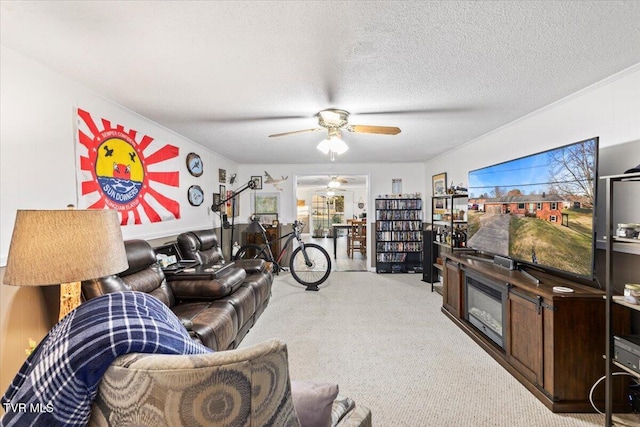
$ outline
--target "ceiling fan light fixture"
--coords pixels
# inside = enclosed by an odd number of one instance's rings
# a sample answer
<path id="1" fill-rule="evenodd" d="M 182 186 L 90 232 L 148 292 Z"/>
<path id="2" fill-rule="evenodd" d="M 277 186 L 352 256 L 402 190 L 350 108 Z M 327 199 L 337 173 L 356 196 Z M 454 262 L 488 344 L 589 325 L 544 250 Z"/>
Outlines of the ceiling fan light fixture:
<path id="1" fill-rule="evenodd" d="M 328 183 L 328 187 L 331 188 L 337 188 L 341 186 L 341 183 L 335 179 L 333 179 Z"/>
<path id="2" fill-rule="evenodd" d="M 331 154 L 331 160 L 333 161 L 335 158 L 335 154 L 341 155 L 348 150 L 347 144 L 341 139 L 339 130 L 334 128 L 329 129 L 329 136 L 318 144 L 317 149 L 326 154 Z"/>

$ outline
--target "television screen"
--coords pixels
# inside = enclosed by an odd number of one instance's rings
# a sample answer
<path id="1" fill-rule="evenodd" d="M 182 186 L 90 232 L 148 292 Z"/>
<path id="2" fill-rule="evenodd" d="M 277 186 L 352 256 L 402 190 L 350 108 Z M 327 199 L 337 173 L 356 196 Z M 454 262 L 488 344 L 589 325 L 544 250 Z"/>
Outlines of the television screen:
<path id="1" fill-rule="evenodd" d="M 592 279 L 594 272 L 594 212 L 596 189 L 598 137 L 568 145 L 469 172 L 468 181 L 469 200 L 468 215 L 468 247 L 490 255 L 502 255 L 523 263 L 531 264 L 585 278 Z"/>

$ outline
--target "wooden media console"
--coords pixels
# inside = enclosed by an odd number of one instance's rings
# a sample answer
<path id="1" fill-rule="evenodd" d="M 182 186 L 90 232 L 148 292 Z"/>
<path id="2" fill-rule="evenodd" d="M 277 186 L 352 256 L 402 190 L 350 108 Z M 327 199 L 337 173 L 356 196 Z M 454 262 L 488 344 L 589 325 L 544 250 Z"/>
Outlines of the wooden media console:
<path id="1" fill-rule="evenodd" d="M 443 276 L 443 306 L 441 310 L 553 412 L 595 412 L 589 400 L 589 393 L 592 387 L 605 373 L 605 308 L 604 291 L 543 272 L 532 270 L 528 272 L 542 283 L 537 284 L 522 271 L 507 269 L 494 264 L 491 259 L 484 260 L 480 257 L 461 252 L 448 251 L 441 254 L 444 261 Z M 501 305 L 502 311 L 494 316 L 502 319 L 491 319 L 491 323 L 501 326 L 500 339 L 496 339 L 495 332 L 488 333 L 478 326 L 478 321 L 474 319 L 472 324 L 466 305 L 467 297 L 466 275 L 473 278 L 470 282 L 483 282 L 487 286 L 502 292 L 502 297 L 494 297 Z M 625 388 L 622 380 L 615 392 L 615 401 L 620 410 L 628 409 L 624 394 Z M 602 411 L 605 401 L 604 386 L 594 389 L 594 402 Z M 616 321 L 621 329 L 630 323 L 622 311 Z M 574 292 L 556 292 L 553 287 L 569 288 Z"/>

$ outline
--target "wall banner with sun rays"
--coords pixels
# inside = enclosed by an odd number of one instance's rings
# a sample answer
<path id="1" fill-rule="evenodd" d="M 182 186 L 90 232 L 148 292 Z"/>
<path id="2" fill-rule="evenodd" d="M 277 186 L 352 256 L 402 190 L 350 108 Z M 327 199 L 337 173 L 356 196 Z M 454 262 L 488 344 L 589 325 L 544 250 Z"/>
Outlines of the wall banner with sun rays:
<path id="1" fill-rule="evenodd" d="M 115 125 L 103 118 L 95 121 L 89 112 L 77 108 L 77 124 L 78 128 L 76 149 L 79 202 L 79 208 L 98 209 L 110 208 L 118 211 L 122 225 L 152 223 L 180 218 L 179 187 L 179 147 L 167 144 L 162 144 L 147 135 L 140 135 L 133 129 L 126 130 L 122 125 Z"/>

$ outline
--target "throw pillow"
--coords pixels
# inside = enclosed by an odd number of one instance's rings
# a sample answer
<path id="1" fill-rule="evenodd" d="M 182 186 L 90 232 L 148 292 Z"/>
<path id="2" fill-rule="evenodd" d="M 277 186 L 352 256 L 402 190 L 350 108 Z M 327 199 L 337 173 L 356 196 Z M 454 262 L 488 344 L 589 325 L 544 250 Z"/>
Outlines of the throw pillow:
<path id="1" fill-rule="evenodd" d="M 333 402 L 337 396 L 339 390 L 337 384 L 291 380 L 291 390 L 293 402 L 299 420 L 302 427 L 331 427 L 331 414 Z"/>

